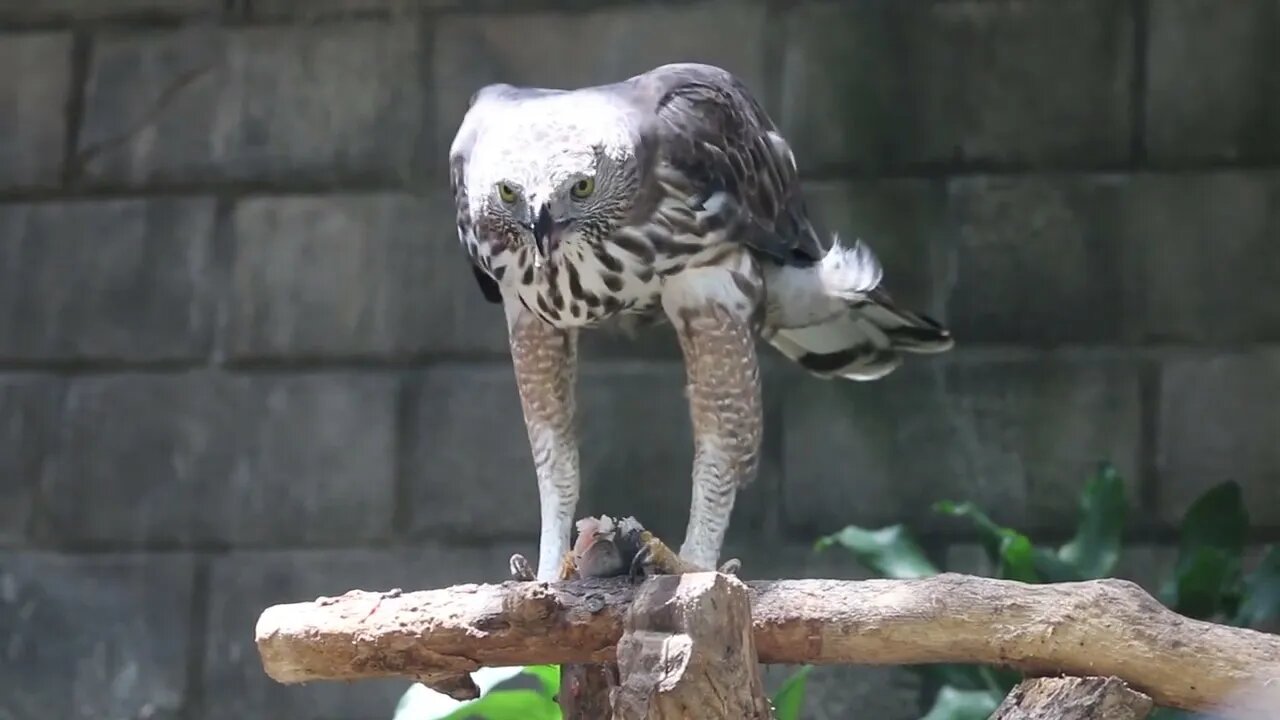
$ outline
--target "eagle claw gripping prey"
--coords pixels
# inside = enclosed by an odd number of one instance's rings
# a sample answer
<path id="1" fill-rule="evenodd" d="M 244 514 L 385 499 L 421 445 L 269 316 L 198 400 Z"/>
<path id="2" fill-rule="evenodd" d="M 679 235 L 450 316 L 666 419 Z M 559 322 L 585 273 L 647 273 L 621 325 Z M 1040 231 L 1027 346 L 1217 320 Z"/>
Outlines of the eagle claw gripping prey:
<path id="1" fill-rule="evenodd" d="M 671 323 L 682 351 L 693 434 L 692 491 L 687 528 L 677 559 L 690 568 L 716 567 L 737 494 L 758 472 L 762 434 L 761 382 L 755 342 L 760 337 L 814 376 L 866 381 L 882 377 L 899 366 L 903 353 L 937 353 L 952 347 L 950 331 L 929 317 L 897 306 L 881 285 L 882 265 L 867 244 L 822 238 L 806 207 L 794 154 L 761 106 L 735 75 L 711 65 L 669 64 L 613 84 L 569 90 L 488 85 L 476 92 L 452 143 L 449 161 L 458 235 L 484 297 L 504 308 L 513 366 L 538 482 L 541 525 L 536 579 L 556 580 L 568 548 L 580 487 L 575 390 L 579 330 L 659 320 Z M 531 569 L 512 560 L 513 574 Z M 656 562 L 646 554 L 640 566 Z"/>
<path id="2" fill-rule="evenodd" d="M 634 582 L 650 576 L 681 574 L 710 569 L 695 566 L 683 560 L 658 538 L 644 528 L 635 518 L 629 517 L 617 521 L 603 514 L 600 518 L 588 517 L 577 521 L 578 537 L 573 547 L 562 559 L 555 580 L 626 576 Z M 537 579 L 524 555 L 514 554 L 510 562 L 512 580 L 531 581 Z M 742 565 L 735 557 L 720 565 L 719 572 L 736 575 Z"/>

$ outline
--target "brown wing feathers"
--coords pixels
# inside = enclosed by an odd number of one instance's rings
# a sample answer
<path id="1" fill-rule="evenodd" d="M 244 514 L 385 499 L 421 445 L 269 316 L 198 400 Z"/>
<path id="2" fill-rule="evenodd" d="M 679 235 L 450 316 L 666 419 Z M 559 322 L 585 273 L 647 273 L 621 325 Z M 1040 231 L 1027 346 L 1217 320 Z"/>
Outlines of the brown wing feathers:
<path id="1" fill-rule="evenodd" d="M 686 64 L 661 67 L 651 72 L 650 78 L 661 90 L 653 107 L 665 160 L 687 177 L 706 198 L 722 190 L 728 203 L 725 211 L 735 213 L 734 220 L 747 226 L 741 236 L 745 243 L 780 262 L 812 262 L 821 258 L 823 247 L 804 215 L 798 179 L 789 151 L 763 110 L 742 83 L 726 71 L 711 66 Z"/>

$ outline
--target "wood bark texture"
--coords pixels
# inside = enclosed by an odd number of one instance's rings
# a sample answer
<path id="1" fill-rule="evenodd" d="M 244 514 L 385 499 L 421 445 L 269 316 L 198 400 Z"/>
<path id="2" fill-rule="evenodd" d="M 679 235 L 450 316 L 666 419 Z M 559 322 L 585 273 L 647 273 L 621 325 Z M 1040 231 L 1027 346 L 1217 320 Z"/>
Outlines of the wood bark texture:
<path id="1" fill-rule="evenodd" d="M 613 720 L 771 720 L 772 713 L 759 672 L 759 664 L 754 645 L 749 591 L 742 582 L 730 576 L 714 573 L 699 573 L 691 575 L 657 577 L 645 583 L 628 611 L 617 651 L 620 684 L 613 701 Z"/>
<path id="2" fill-rule="evenodd" d="M 1039 585 L 950 573 L 918 580 L 795 580 L 750 582 L 754 642 L 763 663 L 866 664 L 978 663 L 1011 667 L 1033 675 L 1116 676 L 1166 707 L 1213 711 L 1223 718 L 1270 718 L 1275 709 L 1263 698 L 1262 688 L 1280 681 L 1280 636 L 1189 619 L 1173 613 L 1132 582 L 1115 580 Z M 467 585 L 389 596 L 355 590 L 339 598 L 275 606 L 263 611 L 257 626 L 257 644 L 267 675 L 283 683 L 466 672 L 483 666 L 614 662 L 629 608 L 638 590 L 624 579 L 590 579 L 559 583 L 518 582 Z M 689 574 L 681 582 L 697 582 L 699 574 Z"/>
<path id="3" fill-rule="evenodd" d="M 1123 681 L 1116 678 L 1092 677 L 1042 677 L 1025 680 L 1012 690 L 989 720 L 1142 720 L 1148 717 L 1153 708 L 1153 700 L 1148 696 L 1131 689 Z"/>
<path id="4" fill-rule="evenodd" d="M 578 663 L 561 666 L 561 687 L 558 698 L 564 720 L 600 720 L 611 717 L 613 692 L 618 684 L 618 666 L 614 663 Z"/>

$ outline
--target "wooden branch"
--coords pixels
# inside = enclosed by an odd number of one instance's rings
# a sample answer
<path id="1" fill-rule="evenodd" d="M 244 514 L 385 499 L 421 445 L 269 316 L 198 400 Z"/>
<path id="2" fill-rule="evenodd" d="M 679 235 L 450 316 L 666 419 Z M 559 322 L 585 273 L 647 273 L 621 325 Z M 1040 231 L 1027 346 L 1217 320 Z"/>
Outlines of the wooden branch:
<path id="1" fill-rule="evenodd" d="M 1256 689 L 1280 681 L 1280 636 L 1192 620 L 1171 612 L 1132 582 L 1115 580 L 1039 585 L 945 573 L 928 579 L 847 581 L 819 580 L 759 581 L 750 583 L 754 638 L 761 662 L 896 665 L 948 662 L 1005 665 L 1036 675 L 1116 676 L 1165 706 L 1228 713 L 1228 718 L 1271 710 Z M 308 602 L 268 607 L 257 625 L 257 643 L 268 676 L 285 683 L 472 671 L 478 667 L 546 663 L 612 662 L 636 588 L 619 579 L 546 584 L 534 582 L 460 586 L 388 597 L 356 590 L 326 604 Z M 682 582 L 698 582 L 695 574 L 682 576 Z"/>
<path id="2" fill-rule="evenodd" d="M 1013 689 L 989 720 L 1142 720 L 1148 717 L 1153 708 L 1153 701 L 1149 696 L 1130 689 L 1124 682 L 1116 678 L 1090 677 L 1043 677 L 1026 680 Z"/>
<path id="3" fill-rule="evenodd" d="M 613 699 L 613 720 L 682 720 L 693 717 L 708 720 L 772 720 L 772 710 L 764 690 L 753 640 L 749 592 L 741 581 L 724 574 L 702 573 L 689 576 L 661 576 L 644 583 L 626 617 L 623 634 L 616 648 L 621 684 Z"/>

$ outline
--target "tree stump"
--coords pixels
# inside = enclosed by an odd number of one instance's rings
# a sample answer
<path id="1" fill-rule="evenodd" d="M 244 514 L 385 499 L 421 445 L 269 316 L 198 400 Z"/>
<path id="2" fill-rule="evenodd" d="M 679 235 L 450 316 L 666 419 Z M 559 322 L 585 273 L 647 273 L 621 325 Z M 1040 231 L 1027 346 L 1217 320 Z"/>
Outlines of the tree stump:
<path id="1" fill-rule="evenodd" d="M 1146 695 L 1131 689 L 1120 679 L 1112 677 L 1041 677 L 1026 680 L 1013 689 L 989 720 L 1144 720 L 1153 710 L 1153 700 Z"/>
<path id="2" fill-rule="evenodd" d="M 618 665 L 610 663 L 601 664 L 568 664 L 561 666 L 561 682 L 558 700 L 564 720 L 601 720 L 611 717 L 613 689 L 617 686 Z"/>
<path id="3" fill-rule="evenodd" d="M 660 576 L 646 580 L 627 614 L 617 652 L 620 685 L 613 694 L 613 720 L 772 720 L 772 709 L 764 691 L 753 637 L 750 595 L 745 585 L 734 577 L 720 573 L 708 572 L 673 576 Z"/>

